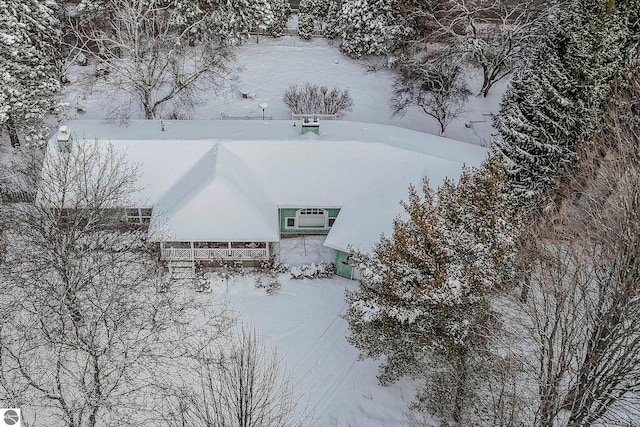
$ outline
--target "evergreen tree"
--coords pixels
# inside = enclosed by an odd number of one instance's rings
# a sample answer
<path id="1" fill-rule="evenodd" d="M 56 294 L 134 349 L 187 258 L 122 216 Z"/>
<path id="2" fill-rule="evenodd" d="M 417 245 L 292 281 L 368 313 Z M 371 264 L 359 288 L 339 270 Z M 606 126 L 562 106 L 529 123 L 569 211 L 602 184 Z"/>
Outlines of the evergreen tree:
<path id="1" fill-rule="evenodd" d="M 274 37 L 282 37 L 285 33 L 286 27 L 291 11 L 290 3 L 286 0 L 271 0 L 270 5 L 273 15 L 273 20 L 271 24 L 268 28 L 269 33 Z"/>
<path id="2" fill-rule="evenodd" d="M 220 31 L 221 31 L 233 40 L 240 42 L 248 38 L 251 31 L 257 30 L 260 25 L 268 27 L 273 24 L 274 16 L 269 0 L 220 0 L 215 14 L 221 25 Z"/>
<path id="3" fill-rule="evenodd" d="M 341 6 L 341 0 L 304 0 L 304 7 L 306 8 L 306 12 L 311 13 L 314 17 L 314 19 L 320 23 L 323 30 L 324 35 L 329 38 L 335 38 L 338 34 L 337 30 L 339 17 Z"/>
<path id="4" fill-rule="evenodd" d="M 0 75 L 2 79 L 0 90 L 0 128 L 6 129 L 13 146 L 20 145 L 20 136 L 28 145 L 40 145 L 45 143 L 47 131 L 44 124 L 45 117 L 57 112 L 60 106 L 58 96 L 61 86 L 59 51 L 61 40 L 61 33 L 57 5 L 54 1 L 25 0 L 0 1 Z"/>
<path id="5" fill-rule="evenodd" d="M 406 29 L 402 26 L 397 4 L 397 0 L 345 0 L 342 5 L 339 20 L 339 33 L 342 38 L 342 50 L 350 57 L 358 58 L 367 55 L 384 55 L 392 50 L 396 38 L 401 34 L 405 33 Z"/>
<path id="6" fill-rule="evenodd" d="M 315 21 L 314 16 L 314 5 L 312 0 L 301 0 L 299 7 L 298 24 L 298 29 L 299 35 L 302 39 L 309 40 L 314 36 Z"/>
<path id="7" fill-rule="evenodd" d="M 214 39 L 224 38 L 228 44 L 238 44 L 244 42 L 249 36 L 260 25 L 268 27 L 273 24 L 274 14 L 272 6 L 284 0 L 126 0 L 128 4 L 132 4 L 141 10 L 151 10 L 159 8 L 167 8 L 169 24 L 180 30 L 186 31 L 190 36 L 192 43 L 196 43 Z M 103 26 L 104 22 L 108 22 L 114 12 L 121 8 L 120 0 L 81 0 L 77 9 L 82 20 L 88 21 L 88 25 L 96 25 Z"/>
<path id="8" fill-rule="evenodd" d="M 323 23 L 323 33 L 325 37 L 330 38 L 335 38 L 339 36 L 339 23 L 341 8 L 339 1 L 332 1 L 327 3 L 326 12 L 322 17 Z"/>
<path id="9" fill-rule="evenodd" d="M 595 122 L 601 113 L 603 102 L 608 96 L 610 85 L 624 60 L 624 50 L 629 32 L 627 13 L 611 7 L 613 3 L 600 0 L 574 0 L 549 7 L 539 26 L 530 57 L 514 76 L 512 83 L 502 101 L 499 115 L 494 120 L 502 138 L 495 143 L 495 148 L 504 158 L 508 166 L 508 174 L 516 192 L 534 201 L 547 191 L 554 190 L 565 169 L 575 158 L 578 147 L 594 130 Z"/>
<path id="10" fill-rule="evenodd" d="M 464 403 L 470 394 L 468 386 L 475 354 L 481 360 L 492 330 L 497 324 L 489 304 L 489 296 L 501 290 L 511 282 L 515 269 L 515 238 L 519 223 L 512 217 L 514 202 L 507 192 L 502 162 L 492 157 L 480 170 L 464 170 L 458 185 L 448 180 L 435 193 L 425 181 L 421 197 L 414 188 L 410 188 L 408 202 L 403 203 L 408 219 L 395 219 L 392 237 L 381 239 L 374 248 L 372 256 L 357 253 L 352 256 L 363 275 L 359 289 L 347 294 L 348 309 L 345 316 L 350 325 L 351 335 L 348 340 L 360 350 L 362 357 L 373 358 L 386 357 L 378 378 L 382 384 L 388 384 L 405 375 L 427 379 L 431 384 L 440 375 L 433 371 L 430 361 L 437 359 L 447 362 L 440 365 L 440 373 L 447 369 L 457 374 L 450 390 L 449 404 L 440 415 L 459 421 Z"/>

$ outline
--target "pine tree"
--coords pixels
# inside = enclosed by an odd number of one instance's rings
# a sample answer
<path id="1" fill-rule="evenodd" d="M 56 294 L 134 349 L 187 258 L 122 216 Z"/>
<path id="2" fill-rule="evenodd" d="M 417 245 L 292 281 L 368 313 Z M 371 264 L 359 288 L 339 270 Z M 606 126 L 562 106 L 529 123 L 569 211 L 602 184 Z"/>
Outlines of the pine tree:
<path id="1" fill-rule="evenodd" d="M 284 35 L 286 27 L 291 11 L 290 3 L 286 0 L 270 0 L 270 5 L 273 15 L 273 20 L 271 24 L 268 28 L 269 33 L 274 37 L 280 37 Z"/>
<path id="2" fill-rule="evenodd" d="M 258 26 L 269 26 L 273 23 L 274 15 L 269 0 L 219 0 L 218 8 L 216 12 L 220 24 L 222 24 L 220 30 L 233 40 L 241 42 L 249 37 L 249 33 L 258 29 Z"/>
<path id="3" fill-rule="evenodd" d="M 305 12 L 312 14 L 315 20 L 320 23 L 325 37 L 334 38 L 338 35 L 337 32 L 338 21 L 341 5 L 341 0 L 304 0 L 301 4 L 301 13 L 303 9 L 303 3 Z"/>
<path id="4" fill-rule="evenodd" d="M 228 44 L 239 44 L 248 39 L 251 32 L 256 31 L 258 26 L 270 27 L 273 23 L 274 17 L 272 6 L 284 2 L 282 0 L 138 0 L 127 0 L 130 2 L 135 1 L 135 7 L 141 10 L 167 9 L 171 25 L 190 34 L 192 43 L 196 43 L 212 39 L 224 38 Z M 118 0 L 81 0 L 77 9 L 82 20 L 88 21 L 88 25 L 100 25 L 109 20 L 114 12 L 121 8 Z"/>
<path id="5" fill-rule="evenodd" d="M 339 1 L 332 1 L 327 3 L 326 13 L 321 17 L 324 23 L 323 28 L 323 33 L 325 37 L 333 39 L 339 36 L 339 23 L 341 8 Z"/>
<path id="6" fill-rule="evenodd" d="M 550 7 L 537 31 L 530 57 L 514 76 L 512 83 L 502 101 L 499 115 L 495 118 L 495 125 L 502 137 L 495 144 L 495 148 L 504 158 L 508 166 L 508 175 L 517 193 L 534 201 L 547 192 L 555 189 L 567 165 L 575 160 L 578 147 L 593 131 L 612 82 L 623 62 L 623 50 L 628 33 L 627 18 L 617 10 L 609 9 L 610 3 L 599 0 L 574 0 Z"/>
<path id="7" fill-rule="evenodd" d="M 398 11 L 397 0 L 345 0 L 342 5 L 339 20 L 339 32 L 342 38 L 342 50 L 350 57 L 358 58 L 367 55 L 384 55 L 392 50 L 396 38 L 407 30 L 400 24 L 401 20 Z"/>
<path id="8" fill-rule="evenodd" d="M 352 258 L 362 271 L 360 288 L 347 294 L 348 309 L 345 316 L 350 325 L 351 335 L 348 340 L 360 350 L 362 357 L 373 358 L 386 357 L 381 367 L 379 379 L 382 384 L 389 384 L 404 376 L 435 378 L 429 362 L 435 358 L 446 361 L 452 372 L 457 372 L 451 393 L 450 406 L 442 411 L 444 416 L 459 420 L 467 395 L 473 355 L 481 355 L 496 322 L 489 304 L 489 296 L 509 286 L 515 271 L 515 238 L 519 224 L 512 215 L 514 205 L 512 197 L 507 194 L 502 163 L 493 157 L 479 170 L 465 170 L 458 184 L 448 180 L 435 193 L 425 181 L 421 197 L 414 188 L 410 188 L 408 201 L 403 204 L 408 218 L 394 220 L 392 237 L 381 239 L 374 248 L 372 256 L 356 253 Z"/>
<path id="9" fill-rule="evenodd" d="M 299 7 L 298 24 L 298 29 L 299 35 L 302 39 L 309 40 L 313 38 L 314 34 L 315 25 L 314 12 L 314 4 L 312 0 L 301 0 Z"/>
<path id="10" fill-rule="evenodd" d="M 59 49 L 61 41 L 61 33 L 57 5 L 54 1 L 25 0 L 17 1 L 0 1 L 0 75 L 3 80 L 0 89 L 0 128 L 6 128 L 13 146 L 20 145 L 20 136 L 27 145 L 41 145 L 45 143 L 47 131 L 44 124 L 46 117 L 57 112 L 61 104 L 57 96 L 61 88 Z"/>

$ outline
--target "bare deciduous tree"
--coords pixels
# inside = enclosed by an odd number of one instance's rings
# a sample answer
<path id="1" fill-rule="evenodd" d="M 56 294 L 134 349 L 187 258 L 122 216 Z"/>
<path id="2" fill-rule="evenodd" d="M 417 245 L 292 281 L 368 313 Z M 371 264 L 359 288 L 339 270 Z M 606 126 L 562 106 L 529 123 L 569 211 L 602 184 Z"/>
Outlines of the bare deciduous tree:
<path id="1" fill-rule="evenodd" d="M 33 425 L 62 425 L 73 427 L 112 425 L 147 425 L 161 409 L 157 397 L 168 392 L 163 383 L 179 374 L 184 361 L 227 331 L 230 321 L 220 308 L 212 308 L 205 320 L 201 319 L 203 307 L 188 293 L 181 292 L 159 278 L 156 263 L 146 250 L 145 231 L 137 229 L 124 230 L 117 226 L 121 211 L 135 187 L 137 176 L 123 154 L 101 143 L 77 145 L 68 152 L 51 147 L 45 159 L 36 203 L 7 205 L 2 208 L 2 227 L 7 248 L 0 270 L 0 311 L 3 319 L 0 331 L 0 403 L 22 407 Z"/>
<path id="2" fill-rule="evenodd" d="M 494 0 L 448 0 L 443 2 L 409 2 L 405 12 L 407 19 L 419 28 L 411 34 L 419 36 L 408 45 L 421 50 L 427 43 L 441 43 L 447 40 L 471 64 L 481 69 L 483 77 L 483 83 L 479 93 L 486 97 L 492 86 L 512 72 L 520 60 L 526 40 L 531 36 L 531 29 L 533 0 L 514 1 Z"/>
<path id="3" fill-rule="evenodd" d="M 395 81 L 391 109 L 395 115 L 404 114 L 409 107 L 416 106 L 420 108 L 428 115 L 436 119 L 439 125 L 439 134 L 444 135 L 447 127 L 453 119 L 463 112 L 464 104 L 470 93 L 462 81 L 462 65 L 456 61 L 455 57 L 448 55 L 443 55 L 439 57 L 422 62 L 414 60 L 409 60 L 401 64 L 398 68 L 398 74 Z"/>
<path id="4" fill-rule="evenodd" d="M 170 417 L 170 425 L 201 427 L 225 426 L 234 427 L 302 426 L 307 424 L 305 409 L 301 404 L 301 395 L 294 391 L 275 351 L 270 353 L 259 340 L 254 330 L 243 328 L 239 335 L 225 348 L 218 349 L 208 348 L 202 352 L 198 361 L 195 374 L 197 386 L 185 387 L 178 393 L 173 401 L 174 410 Z"/>
<path id="5" fill-rule="evenodd" d="M 111 12 L 104 25 L 82 25 L 81 21 L 73 24 L 74 37 L 83 42 L 81 51 L 93 58 L 108 83 L 135 96 L 142 105 L 146 119 L 157 118 L 159 106 L 177 98 L 182 108 L 192 106 L 197 99 L 196 93 L 204 89 L 213 90 L 228 79 L 232 55 L 231 48 L 232 41 L 228 40 L 224 31 L 217 32 L 212 29 L 216 24 L 215 20 L 205 22 L 211 15 L 204 14 L 195 22 L 186 22 L 174 6 L 146 0 L 110 0 Z M 205 32 L 208 37 L 197 37 Z"/>
<path id="6" fill-rule="evenodd" d="M 528 248 L 521 255 L 531 260 L 528 299 L 523 307 L 528 316 L 529 336 L 536 350 L 532 368 L 539 384 L 535 425 L 546 426 L 624 425 L 640 416 L 640 224 L 637 219 L 640 206 L 640 156 L 637 150 L 637 142 L 640 137 L 640 117 L 632 109 L 640 91 L 638 76 L 632 77 L 615 94 L 593 142 L 584 151 L 565 187 L 567 192 L 562 209 L 544 218 L 531 234 Z"/>

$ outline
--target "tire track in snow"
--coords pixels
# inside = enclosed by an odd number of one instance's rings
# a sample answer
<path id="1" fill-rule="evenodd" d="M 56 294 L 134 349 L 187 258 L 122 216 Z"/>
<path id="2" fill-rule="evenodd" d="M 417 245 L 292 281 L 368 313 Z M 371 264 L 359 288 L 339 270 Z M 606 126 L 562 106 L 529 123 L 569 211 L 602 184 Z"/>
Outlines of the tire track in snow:
<path id="1" fill-rule="evenodd" d="M 316 382 L 316 387 L 321 386 L 320 395 L 313 406 L 314 421 L 318 421 L 326 412 L 335 398 L 336 392 L 345 382 L 357 361 L 356 357 L 348 364 L 340 363 L 341 352 L 334 357 L 329 357 L 340 348 L 338 344 L 345 340 L 348 329 L 348 322 L 340 323 L 341 315 L 348 308 L 345 302 L 338 313 L 315 341 L 300 361 L 296 365 L 295 371 L 307 368 L 302 375 L 298 377 L 298 381 L 307 382 L 313 374 L 319 379 L 331 378 L 328 382 L 320 381 Z M 333 369 L 336 365 L 343 366 L 340 370 Z"/>
<path id="2" fill-rule="evenodd" d="M 312 353 L 315 360 L 309 366 L 309 367 L 301 377 L 301 380 L 306 380 L 313 371 L 317 369 L 317 368 L 320 363 L 328 360 L 327 356 L 335 351 L 337 344 L 341 341 L 345 339 L 345 335 L 348 328 L 348 326 L 343 326 L 345 327 L 340 328 L 340 331 L 333 334 L 327 336 L 326 339 L 320 341 L 325 345 L 321 346 L 321 351 Z"/>
<path id="3" fill-rule="evenodd" d="M 305 354 L 295 366 L 294 371 L 298 371 L 305 366 L 312 356 L 316 355 L 318 351 L 327 340 L 332 339 L 333 343 L 337 342 L 334 335 L 345 337 L 344 333 L 347 330 L 342 331 L 342 335 L 338 334 L 339 333 L 327 335 L 329 331 L 338 327 L 340 317 L 348 305 L 344 303 L 340 311 L 323 331 L 319 337 L 314 342 Z M 315 361 L 307 371 L 300 379 L 306 378 L 310 370 L 317 364 L 319 357 L 315 357 Z M 329 352 L 325 349 L 330 349 L 334 346 L 325 346 L 323 353 Z"/>
<path id="4" fill-rule="evenodd" d="M 353 368 L 357 361 L 355 358 L 352 363 L 338 373 L 338 376 L 334 376 L 334 379 L 318 401 L 313 407 L 314 421 L 318 421 L 325 413 L 329 408 L 335 397 L 336 392 L 346 380 L 350 372 Z"/>

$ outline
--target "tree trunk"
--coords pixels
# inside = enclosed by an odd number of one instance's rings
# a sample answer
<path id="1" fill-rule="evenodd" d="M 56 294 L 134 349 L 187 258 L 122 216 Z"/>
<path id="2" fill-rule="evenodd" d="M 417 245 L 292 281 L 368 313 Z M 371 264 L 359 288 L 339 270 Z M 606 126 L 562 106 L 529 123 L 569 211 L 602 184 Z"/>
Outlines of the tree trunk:
<path id="1" fill-rule="evenodd" d="M 531 286 L 529 273 L 527 272 L 524 277 L 523 277 L 521 290 L 519 300 L 522 304 L 526 304 L 528 300 L 528 296 Z"/>
<path id="2" fill-rule="evenodd" d="M 455 364 L 456 370 L 456 381 L 454 401 L 454 405 L 452 413 L 452 417 L 453 421 L 459 424 L 462 418 L 462 412 L 464 407 L 466 390 L 467 370 L 467 366 L 465 354 L 464 353 L 457 356 Z"/>
<path id="3" fill-rule="evenodd" d="M 446 135 L 445 133 L 446 127 L 443 121 L 438 120 L 440 128 L 439 132 L 439 136 L 445 137 Z"/>
<path id="4" fill-rule="evenodd" d="M 7 121 L 7 128 L 10 140 L 12 147 L 16 147 L 20 146 L 20 141 L 18 135 L 17 128 L 13 119 L 10 115 Z"/>
<path id="5" fill-rule="evenodd" d="M 146 103 L 144 103 L 145 118 L 149 120 L 155 119 L 157 107 L 156 106 L 152 106 Z"/>
<path id="6" fill-rule="evenodd" d="M 489 81 L 485 81 L 484 83 L 483 81 L 483 85 L 480 93 L 486 98 L 488 94 L 488 93 L 491 88 L 493 84 Z"/>

